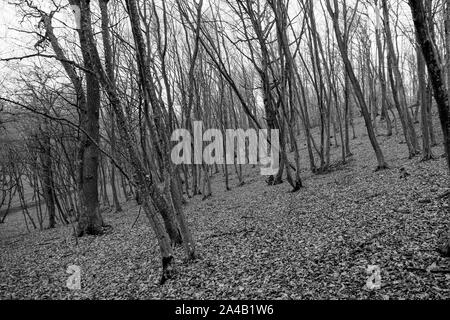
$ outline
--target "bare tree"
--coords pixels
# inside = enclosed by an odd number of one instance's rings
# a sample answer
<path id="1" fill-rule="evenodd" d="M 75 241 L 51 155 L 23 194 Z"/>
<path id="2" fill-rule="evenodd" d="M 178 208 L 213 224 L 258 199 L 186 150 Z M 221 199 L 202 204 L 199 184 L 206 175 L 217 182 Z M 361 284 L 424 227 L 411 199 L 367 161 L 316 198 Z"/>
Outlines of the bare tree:
<path id="1" fill-rule="evenodd" d="M 361 87 L 356 77 L 350 60 L 348 54 L 340 29 L 339 22 L 339 6 L 337 0 L 334 0 L 334 11 L 330 1 L 331 0 L 326 0 L 327 8 L 330 15 L 332 19 L 336 37 L 341 54 L 343 60 L 345 65 L 346 71 L 349 77 L 358 100 L 365 122 L 366 126 L 372 146 L 375 152 L 378 163 L 377 169 L 380 170 L 387 168 L 387 165 L 384 159 L 384 157 L 375 135 L 370 115 L 362 92 Z"/>

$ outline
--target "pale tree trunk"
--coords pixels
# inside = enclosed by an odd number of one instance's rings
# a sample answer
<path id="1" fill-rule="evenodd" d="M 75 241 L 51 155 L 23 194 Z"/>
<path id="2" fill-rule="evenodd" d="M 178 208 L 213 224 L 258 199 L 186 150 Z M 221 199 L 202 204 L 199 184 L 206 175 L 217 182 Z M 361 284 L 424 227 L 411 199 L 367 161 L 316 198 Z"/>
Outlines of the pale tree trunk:
<path id="1" fill-rule="evenodd" d="M 219 73 L 217 77 L 220 77 L 220 101 L 219 105 L 220 115 L 221 130 L 223 135 L 223 154 L 226 154 L 226 130 L 228 126 L 228 120 L 227 122 L 228 115 L 226 105 L 224 101 L 225 86 L 223 78 Z M 231 190 L 229 186 L 229 179 L 228 166 L 225 162 L 223 165 L 224 174 L 225 178 L 225 187 L 226 191 L 230 191 Z"/>
<path id="2" fill-rule="evenodd" d="M 182 240 L 173 208 L 173 204 L 170 201 L 171 197 L 169 197 L 171 180 L 171 169 L 168 148 L 169 143 L 166 133 L 167 128 L 164 116 L 162 103 L 158 97 L 150 67 L 146 58 L 147 51 L 145 45 L 144 40 L 140 26 L 139 12 L 136 0 L 128 0 L 127 3 L 134 41 L 136 48 L 135 52 L 137 61 L 139 79 L 143 97 L 144 113 L 145 124 L 150 132 L 148 136 L 151 145 L 155 151 L 156 159 L 162 172 L 162 182 L 156 175 L 152 178 L 156 180 L 152 183 L 164 182 L 164 190 L 165 196 L 155 193 L 156 197 L 152 196 L 155 202 L 156 207 L 162 216 L 163 220 L 171 239 L 174 244 L 181 244 Z M 149 161 L 148 157 L 145 153 L 144 158 L 144 162 Z M 152 112 L 153 116 L 149 117 Z"/>
<path id="3" fill-rule="evenodd" d="M 369 76 L 368 77 L 369 95 L 369 99 L 373 102 L 371 110 L 372 116 L 373 125 L 375 134 L 378 135 L 377 117 L 378 115 L 378 97 L 376 91 L 375 84 L 376 86 L 375 73 L 375 65 L 372 69 L 372 67 L 369 60 L 368 59 L 367 68 Z M 367 53 L 367 55 L 369 55 L 370 49 L 370 47 Z"/>
<path id="4" fill-rule="evenodd" d="M 196 24 L 194 28 L 194 48 L 191 53 L 191 46 L 188 46 L 189 60 L 190 58 L 189 65 L 187 89 L 183 88 L 182 96 L 183 102 L 182 110 L 185 120 L 185 128 L 193 135 L 193 130 L 191 121 L 192 119 L 191 114 L 194 103 L 194 98 L 196 93 L 195 86 L 196 81 L 195 72 L 195 68 L 200 49 L 200 32 L 201 12 L 203 1 L 201 0 L 197 7 L 197 15 Z M 201 194 L 200 185 L 199 172 L 201 175 L 201 167 L 193 163 L 191 167 L 192 177 L 192 188 L 193 196 Z M 177 6 L 183 17 L 187 19 L 187 13 L 183 10 L 181 1 L 176 0 Z M 186 24 L 182 24 L 184 29 L 187 43 L 189 41 L 188 32 L 188 28 Z M 188 186 L 188 181 L 185 182 Z"/>
<path id="5" fill-rule="evenodd" d="M 105 167 L 105 162 L 102 156 L 101 156 L 99 160 L 100 174 L 100 185 L 103 202 L 103 205 L 108 208 L 110 207 L 110 202 L 108 194 L 107 181 L 107 177 Z"/>
<path id="6" fill-rule="evenodd" d="M 262 24 L 262 20 L 260 16 L 260 12 L 255 12 L 252 4 L 250 1 L 246 1 L 239 4 L 246 10 L 250 20 L 251 24 L 256 36 L 261 56 L 261 66 L 259 71 L 259 75 L 261 80 L 262 86 L 263 102 L 268 130 L 268 136 L 271 137 L 271 130 L 280 130 L 279 124 L 277 118 L 277 111 L 275 105 L 274 97 L 272 93 L 270 62 L 270 56 L 266 41 Z M 284 170 L 284 155 L 282 154 L 284 149 L 284 136 L 280 131 L 280 169 L 276 175 L 271 177 L 267 180 L 269 185 L 277 185 L 282 183 L 282 178 Z"/>
<path id="7" fill-rule="evenodd" d="M 202 193 L 203 195 L 202 200 L 204 201 L 211 197 L 212 196 L 211 183 L 209 175 L 209 167 L 206 165 L 204 164 L 200 167 L 202 167 L 203 175 L 203 182 Z"/>
<path id="8" fill-rule="evenodd" d="M 429 76 L 433 86 L 435 98 L 438 106 L 440 119 L 444 137 L 444 144 L 447 156 L 448 167 L 450 172 L 450 118 L 448 93 L 446 89 L 444 73 L 437 48 L 430 32 L 423 3 L 421 0 L 409 0 L 413 16 L 416 32 L 417 40 L 421 47 L 428 69 Z"/>
<path id="9" fill-rule="evenodd" d="M 352 106 L 350 102 L 351 92 L 351 86 L 349 77 L 346 71 L 344 66 L 344 115 L 345 137 L 345 143 L 346 157 L 350 157 L 353 155 L 350 148 L 349 127 L 351 124 L 353 133 L 353 139 L 356 139 L 355 130 L 352 117 L 353 115 Z M 348 48 L 350 39 L 350 34 L 352 23 L 349 23 L 347 18 L 348 14 L 348 10 L 346 1 L 344 1 L 343 14 L 344 23 L 343 42 L 345 52 L 348 52 Z"/>
<path id="10" fill-rule="evenodd" d="M 327 172 L 329 164 L 327 154 L 328 154 L 330 142 L 329 141 L 329 102 L 326 98 L 327 93 L 326 91 L 322 69 L 322 64 L 319 52 L 323 53 L 320 36 L 318 34 L 316 25 L 314 9 L 315 9 L 313 0 L 308 5 L 308 16 L 310 23 L 310 35 L 311 39 L 310 50 L 310 54 L 313 65 L 315 82 L 314 80 L 315 91 L 317 96 L 319 111 L 321 125 L 320 136 L 321 143 L 319 155 L 320 155 L 320 172 Z"/>
<path id="11" fill-rule="evenodd" d="M 299 85 L 301 94 L 297 93 L 299 95 L 298 99 L 299 103 L 300 115 L 304 128 L 306 141 L 308 152 L 310 164 L 310 168 L 311 172 L 315 173 L 317 169 L 316 170 L 315 159 L 312 144 L 313 136 L 312 138 L 310 120 L 309 121 L 308 105 L 306 99 L 305 89 L 298 71 L 297 66 L 295 66 L 295 62 L 294 60 L 295 71 L 296 69 L 296 74 L 299 80 Z M 300 98 L 301 95 L 301 100 Z"/>
<path id="12" fill-rule="evenodd" d="M 450 0 L 446 0 L 446 15 L 445 26 L 446 46 L 446 50 L 447 58 L 446 56 L 447 76 L 447 93 L 449 96 L 450 92 Z"/>
<path id="13" fill-rule="evenodd" d="M 154 203 L 159 202 L 162 197 L 160 190 L 154 185 L 151 175 L 147 172 L 137 149 L 138 145 L 128 127 L 126 118 L 114 84 L 103 71 L 98 53 L 96 50 L 92 52 L 94 60 L 94 67 L 106 89 L 116 116 L 117 125 L 119 134 L 125 146 L 134 173 L 133 178 L 136 187 L 136 191 L 139 193 L 144 211 L 147 216 L 151 226 L 154 231 L 159 244 L 162 260 L 162 276 L 160 282 L 162 284 L 173 276 L 174 263 L 173 250 L 171 244 L 171 240 L 159 217 Z M 109 36 L 103 39 L 107 48 L 109 45 Z M 103 33 L 108 35 L 108 30 L 103 29 Z M 112 57 L 108 56 L 106 60 L 111 62 Z M 107 69 L 112 65 L 108 62 Z M 105 26 L 109 26 L 107 20 Z"/>

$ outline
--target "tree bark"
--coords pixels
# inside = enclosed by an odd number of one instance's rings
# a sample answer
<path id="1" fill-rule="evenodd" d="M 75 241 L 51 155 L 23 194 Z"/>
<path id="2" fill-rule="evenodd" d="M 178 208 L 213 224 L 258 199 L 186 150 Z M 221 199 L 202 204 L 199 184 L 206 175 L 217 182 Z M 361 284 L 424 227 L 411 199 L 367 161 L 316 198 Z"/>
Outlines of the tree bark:
<path id="1" fill-rule="evenodd" d="M 105 62 L 107 75 L 111 82 L 115 82 L 115 76 L 113 64 L 113 57 L 109 29 L 109 17 L 107 5 L 109 0 L 100 0 L 99 5 L 101 13 L 102 36 L 105 43 L 104 47 L 105 53 Z M 118 197 L 116 183 L 116 170 L 115 165 L 111 159 L 111 164 L 110 182 L 112 190 L 113 202 L 114 207 L 116 212 L 121 212 L 122 210 Z M 116 127 L 114 111 L 110 110 L 111 129 L 110 133 L 111 147 L 111 153 L 114 158 L 116 158 L 116 136 L 115 127 Z"/>
<path id="2" fill-rule="evenodd" d="M 425 63 L 422 52 L 419 45 L 417 43 L 416 47 L 417 55 L 418 77 L 419 87 L 418 92 L 419 102 L 421 113 L 421 120 L 422 138 L 423 146 L 422 155 L 422 159 L 425 161 L 429 160 L 433 158 L 431 145 L 430 128 L 429 129 L 428 112 L 429 108 L 428 105 L 427 90 L 426 86 L 427 86 L 425 71 Z"/>
<path id="3" fill-rule="evenodd" d="M 96 75 L 91 72 L 85 72 L 86 82 L 86 108 L 79 111 L 83 114 L 80 126 L 89 136 L 89 138 L 83 133 L 81 139 L 80 158 L 81 158 L 79 182 L 81 207 L 80 217 L 77 227 L 77 236 L 83 236 L 84 234 L 93 235 L 98 235 L 102 233 L 103 220 L 100 213 L 99 204 L 98 181 L 99 155 L 99 151 L 97 147 L 99 143 L 99 121 L 100 99 L 100 85 Z M 79 6 L 81 13 L 81 30 L 78 30 L 85 68 L 89 70 L 93 70 L 93 63 L 89 53 L 95 44 L 90 41 L 87 33 L 91 24 L 91 13 L 88 0 L 70 0 L 71 4 Z"/>
<path id="4" fill-rule="evenodd" d="M 329 12 L 333 22 L 335 33 L 341 55 L 343 59 L 346 71 L 352 84 L 362 112 L 365 122 L 370 141 L 375 152 L 378 164 L 377 170 L 382 170 L 387 168 L 387 165 L 384 159 L 384 156 L 376 138 L 373 128 L 372 124 L 371 117 L 368 110 L 361 87 L 357 79 L 346 49 L 340 29 L 339 22 L 339 12 L 337 0 L 334 0 L 334 12 L 330 4 L 330 0 L 326 0 L 328 12 Z"/>
<path id="5" fill-rule="evenodd" d="M 446 4 L 444 4 L 446 8 L 445 15 L 445 29 L 446 47 L 446 51 L 447 79 L 447 93 L 449 96 L 450 92 L 450 0 L 446 0 Z"/>
<path id="6" fill-rule="evenodd" d="M 417 40 L 422 49 L 423 54 L 426 62 L 430 79 L 432 83 L 436 102 L 438 106 L 441 125 L 444 137 L 444 144 L 447 157 L 447 162 L 449 173 L 450 175 L 450 124 L 449 99 L 445 84 L 444 72 L 437 48 L 430 31 L 423 2 L 420 0 L 409 0 L 416 31 Z"/>
<path id="7" fill-rule="evenodd" d="M 389 10 L 387 0 L 382 0 L 382 4 L 384 16 L 384 23 L 388 53 L 388 67 L 390 79 L 395 104 L 398 111 L 404 133 L 405 139 L 408 147 L 410 159 L 418 154 L 419 150 L 417 137 L 411 115 L 408 109 L 403 82 L 399 68 L 399 64 L 392 37 L 389 18 Z"/>
<path id="8" fill-rule="evenodd" d="M 103 222 L 99 209 L 98 194 L 98 163 L 99 151 L 95 144 L 83 133 L 81 137 L 78 153 L 78 186 L 80 206 L 80 217 L 76 232 L 79 237 L 85 234 L 96 235 L 101 234 Z M 85 72 L 86 80 L 86 93 L 84 92 L 82 80 L 77 74 L 73 65 L 63 61 L 68 61 L 63 52 L 53 31 L 52 21 L 52 16 L 47 15 L 43 15 L 42 20 L 46 29 L 46 34 L 56 55 L 61 62 L 75 89 L 77 97 L 77 103 L 80 113 L 80 126 L 98 145 L 99 137 L 99 118 L 100 96 L 100 89 L 98 81 L 95 75 L 90 72 Z M 69 0 L 70 4 L 80 7 L 81 13 L 81 28 L 78 32 L 83 55 L 84 66 L 87 70 L 91 70 L 92 66 L 89 55 L 90 44 L 85 34 L 86 26 L 90 26 L 90 11 L 89 6 L 86 0 Z"/>
<path id="9" fill-rule="evenodd" d="M 56 212 L 53 185 L 52 162 L 51 153 L 50 137 L 46 127 L 45 133 L 44 131 L 43 134 L 42 152 L 41 155 L 43 179 L 43 187 L 44 197 L 47 209 L 48 215 L 48 228 L 50 229 L 55 228 L 56 220 Z"/>
<path id="10" fill-rule="evenodd" d="M 381 119 L 386 120 L 387 130 L 387 136 L 392 136 L 393 132 L 392 127 L 392 122 L 389 115 L 388 108 L 387 87 L 386 83 L 385 62 L 385 57 L 382 44 L 381 37 L 381 17 L 378 6 L 378 0 L 375 0 L 375 5 L 377 8 L 377 18 L 376 39 L 377 51 L 379 63 L 378 71 L 381 90 L 382 95 L 381 100 L 382 109 L 381 112 Z"/>

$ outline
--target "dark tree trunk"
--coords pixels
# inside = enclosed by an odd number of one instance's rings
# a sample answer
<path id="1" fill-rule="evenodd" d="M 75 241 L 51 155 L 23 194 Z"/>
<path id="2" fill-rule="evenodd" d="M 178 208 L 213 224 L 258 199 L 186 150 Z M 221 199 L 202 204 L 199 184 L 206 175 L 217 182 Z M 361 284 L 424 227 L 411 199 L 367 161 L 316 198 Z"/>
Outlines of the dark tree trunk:
<path id="1" fill-rule="evenodd" d="M 42 153 L 42 160 L 43 186 L 44 197 L 48 213 L 48 228 L 50 229 L 55 228 L 56 220 L 56 212 L 54 195 L 53 184 L 52 164 L 51 151 L 50 139 L 49 132 L 46 130 L 43 134 Z"/>
<path id="2" fill-rule="evenodd" d="M 387 136 L 392 136 L 393 132 L 392 131 L 392 123 L 389 114 L 388 110 L 387 87 L 386 83 L 385 62 L 385 56 L 383 50 L 381 38 L 381 26 L 377 26 L 376 33 L 376 39 L 377 49 L 379 64 L 379 77 L 382 95 L 381 100 L 382 105 L 381 116 L 381 120 L 386 120 L 387 130 Z M 375 5 L 378 6 L 378 2 L 379 1 L 375 0 Z M 379 9 L 378 11 L 378 19 L 381 20 L 379 13 Z"/>
<path id="3" fill-rule="evenodd" d="M 425 71 L 425 62 L 419 45 L 417 45 L 417 57 L 418 73 L 419 91 L 418 89 L 419 104 L 421 112 L 421 117 L 422 139 L 423 144 L 422 159 L 425 161 L 429 160 L 433 158 L 431 144 L 430 128 L 429 127 L 428 114 L 429 106 L 428 108 L 427 90 L 426 86 L 427 86 Z"/>
<path id="4" fill-rule="evenodd" d="M 384 22 L 387 46 L 388 50 L 388 67 L 391 86 L 395 104 L 399 114 L 407 146 L 408 146 L 410 158 L 413 158 L 419 151 L 418 142 L 412 118 L 408 109 L 403 82 L 399 68 L 399 64 L 392 37 L 389 18 L 389 12 L 387 0 L 382 0 L 382 4 L 384 15 Z"/>
<path id="5" fill-rule="evenodd" d="M 441 67 L 441 63 L 437 48 L 430 31 L 423 2 L 420 0 L 409 0 L 415 27 L 417 40 L 422 49 L 423 55 L 427 64 L 429 76 L 433 86 L 435 98 L 438 106 L 441 125 L 443 130 L 445 151 L 447 158 L 448 172 L 450 176 L 450 123 L 449 96 L 445 84 L 444 71 Z M 439 249 L 442 254 L 450 257 L 450 232 Z M 447 0 L 447 14 L 446 35 L 449 36 L 450 28 L 450 23 L 449 18 L 450 13 L 449 9 L 450 1 Z"/>

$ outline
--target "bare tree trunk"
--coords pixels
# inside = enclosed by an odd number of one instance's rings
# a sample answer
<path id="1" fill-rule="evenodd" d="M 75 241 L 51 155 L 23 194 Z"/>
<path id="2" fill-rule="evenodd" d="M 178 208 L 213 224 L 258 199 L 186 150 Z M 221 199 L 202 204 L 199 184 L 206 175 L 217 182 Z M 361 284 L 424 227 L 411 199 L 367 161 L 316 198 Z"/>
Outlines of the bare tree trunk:
<path id="1" fill-rule="evenodd" d="M 310 164 L 310 168 L 311 172 L 315 173 L 317 169 L 316 170 L 315 159 L 314 154 L 312 146 L 313 137 L 311 133 L 311 126 L 309 116 L 308 107 L 306 99 L 305 88 L 301 81 L 298 71 L 296 71 L 297 76 L 299 79 L 299 83 L 301 94 L 301 101 L 298 97 L 299 102 L 300 112 L 301 120 L 302 118 L 304 128 Z"/>
<path id="2" fill-rule="evenodd" d="M 332 18 L 337 41 L 344 63 L 347 73 L 352 84 L 362 112 L 364 118 L 370 141 L 375 152 L 378 164 L 377 170 L 381 170 L 387 168 L 382 151 L 379 145 L 374 132 L 371 119 L 363 94 L 359 83 L 356 77 L 350 59 L 349 61 L 348 53 L 345 47 L 339 24 L 339 11 L 338 4 L 337 0 L 334 0 L 334 12 L 330 4 L 330 0 L 327 0 L 327 8 Z"/>
<path id="3" fill-rule="evenodd" d="M 80 192 L 81 207 L 80 218 L 77 227 L 77 233 L 79 237 L 85 234 L 94 235 L 102 234 L 103 221 L 99 209 L 98 178 L 99 158 L 99 151 L 96 145 L 99 143 L 99 120 L 100 98 L 100 86 L 96 75 L 86 71 L 86 109 L 81 111 L 84 115 L 81 127 L 89 136 L 89 138 L 83 133 L 81 143 L 82 159 L 80 181 Z M 80 6 L 81 14 L 80 47 L 82 48 L 84 64 L 87 69 L 93 69 L 91 58 L 89 54 L 94 43 L 90 43 L 89 39 L 86 33 L 91 24 L 91 15 L 88 1 L 84 0 L 73 2 Z"/>
<path id="4" fill-rule="evenodd" d="M 204 201 L 211 197 L 212 195 L 211 187 L 211 183 L 209 175 L 209 169 L 207 165 L 203 164 L 202 166 L 203 174 L 203 185 L 202 192 L 203 196 L 202 200 Z"/>
<path id="5" fill-rule="evenodd" d="M 172 239 L 175 243 L 179 243 L 178 237 L 181 231 L 182 242 L 185 247 L 185 252 L 189 260 L 196 259 L 195 245 L 192 234 L 187 226 L 187 222 L 182 211 L 177 213 L 174 209 L 173 200 L 170 193 L 172 189 L 171 186 L 175 172 L 170 161 L 169 143 L 166 130 L 167 128 L 165 121 L 166 116 L 164 107 L 161 101 L 157 96 L 152 73 L 150 71 L 149 66 L 145 63 L 144 54 L 146 52 L 139 24 L 139 20 L 137 4 L 136 0 L 127 0 L 127 6 L 136 48 L 136 54 L 139 71 L 140 80 L 144 96 L 144 107 L 151 105 L 154 113 L 154 122 L 147 118 L 146 120 L 151 133 L 151 137 L 155 150 L 158 150 L 161 158 L 161 165 L 164 187 L 164 191 L 160 192 L 155 184 L 156 180 L 150 185 L 150 189 L 152 197 L 156 206 L 165 220 L 166 227 L 170 223 L 174 227 L 180 226 L 177 238 L 174 234 L 170 234 Z M 202 2 L 200 2 L 198 15 L 201 16 L 201 6 Z M 147 117 L 149 110 L 144 110 Z M 156 174 L 153 179 L 157 178 Z"/>
<path id="6" fill-rule="evenodd" d="M 27 220 L 27 218 L 29 219 L 34 229 L 38 229 L 33 219 L 32 218 L 28 209 L 28 205 L 26 201 L 23 183 L 22 176 L 17 167 L 15 165 L 15 169 L 14 175 L 15 173 L 15 178 L 18 190 L 20 203 L 21 203 L 22 211 L 28 232 L 30 232 Z"/>
<path id="7" fill-rule="evenodd" d="M 81 139 L 79 149 L 78 164 L 79 168 L 78 187 L 80 194 L 80 219 L 77 228 L 77 235 L 80 236 L 87 234 L 97 235 L 102 233 L 103 220 L 100 214 L 98 200 L 98 150 L 95 144 L 90 139 L 99 142 L 99 122 L 100 90 L 98 81 L 95 75 L 90 72 L 85 72 L 86 80 L 86 96 L 83 89 L 82 81 L 75 71 L 74 66 L 69 63 L 63 52 L 53 31 L 51 16 L 43 14 L 42 21 L 46 29 L 46 33 L 54 51 L 63 66 L 75 89 L 77 96 L 77 101 L 80 111 L 80 126 L 84 132 L 88 134 L 89 138 L 83 133 Z M 78 32 L 83 55 L 84 64 L 87 69 L 92 69 L 91 61 L 89 57 L 90 45 L 85 33 L 86 26 L 90 26 L 90 11 L 89 6 L 86 0 L 69 0 L 70 4 L 79 7 L 81 12 L 81 28 Z"/>
<path id="8" fill-rule="evenodd" d="M 431 143 L 430 131 L 428 119 L 428 111 L 429 109 L 427 95 L 427 85 L 425 71 L 425 63 L 421 49 L 418 43 L 416 47 L 417 55 L 418 77 L 419 87 L 418 92 L 419 102 L 421 113 L 421 121 L 422 137 L 423 145 L 422 156 L 423 161 L 429 160 L 433 158 Z"/>
<path id="9" fill-rule="evenodd" d="M 446 67 L 447 75 L 447 94 L 450 94 L 450 0 L 446 0 L 446 3 L 444 3 L 445 9 L 445 28 L 446 48 L 446 63 L 447 69 Z"/>
<path id="10" fill-rule="evenodd" d="M 44 197 L 47 209 L 48 215 L 48 228 L 51 229 L 55 227 L 56 221 L 56 216 L 54 196 L 53 185 L 52 164 L 51 149 L 49 132 L 46 127 L 45 132 L 41 132 L 44 134 L 42 145 L 42 151 L 41 155 L 42 163 L 43 187 Z"/>
<path id="11" fill-rule="evenodd" d="M 220 120 L 223 137 L 223 154 L 226 154 L 226 142 L 227 144 L 226 130 L 228 126 L 228 115 L 226 105 L 224 102 L 224 97 L 225 87 L 223 78 L 221 75 L 217 75 L 220 77 L 220 106 L 219 104 L 220 110 Z M 229 182 L 229 176 L 228 167 L 227 163 L 223 163 L 223 167 L 225 179 L 225 187 L 226 191 L 230 191 Z"/>
<path id="12" fill-rule="evenodd" d="M 423 3 L 421 0 L 409 0 L 416 30 L 416 34 L 418 42 L 421 46 L 424 57 L 427 64 L 429 76 L 433 86 L 435 98 L 438 106 L 440 119 L 444 137 L 444 144 L 447 156 L 447 161 L 450 174 L 450 122 L 449 99 L 445 84 L 444 70 L 441 67 L 441 63 L 436 45 L 430 32 Z"/>
<path id="13" fill-rule="evenodd" d="M 405 92 L 402 78 L 399 69 L 399 65 L 393 42 L 389 19 L 389 10 L 387 0 L 382 0 L 382 4 L 384 15 L 384 22 L 386 38 L 388 50 L 388 68 L 390 76 L 392 91 L 404 132 L 406 142 L 408 146 L 410 158 L 414 157 L 419 151 L 418 141 L 413 122 L 407 105 Z"/>
<path id="14" fill-rule="evenodd" d="M 382 107 L 382 114 L 381 119 L 386 120 L 387 130 L 387 136 L 392 136 L 393 132 L 392 131 L 392 123 L 389 115 L 388 108 L 387 91 L 385 71 L 385 57 L 383 51 L 381 39 L 381 29 L 380 31 L 381 26 L 377 26 L 376 33 L 376 37 L 377 49 L 379 64 L 379 77 L 382 95 L 381 99 Z M 378 6 L 377 0 L 376 0 L 374 5 Z M 381 20 L 380 15 L 376 18 Z M 379 15 L 379 11 L 377 7 L 377 11 Z"/>
<path id="15" fill-rule="evenodd" d="M 136 140 L 130 131 L 127 122 L 120 100 L 117 94 L 115 84 L 107 76 L 102 69 L 99 56 L 97 52 L 93 52 L 94 64 L 95 71 L 98 72 L 108 94 L 115 113 L 119 132 L 121 139 L 125 145 L 134 174 L 133 179 L 136 186 L 136 192 L 140 195 L 142 204 L 144 211 L 157 238 L 160 248 L 163 270 L 161 280 L 161 284 L 172 277 L 174 265 L 173 250 L 171 246 L 171 240 L 168 234 L 160 220 L 156 211 L 157 207 L 156 202 L 160 202 L 163 197 L 160 190 L 154 184 L 153 179 L 149 172 L 145 169 L 144 162 L 139 157 Z M 131 3 L 133 9 L 130 18 L 135 19 L 137 15 L 136 3 Z M 109 47 L 108 36 L 104 40 L 106 40 L 105 47 Z M 135 24 L 137 20 L 132 20 Z M 110 62 L 111 57 L 107 57 Z"/>
<path id="16" fill-rule="evenodd" d="M 110 163 L 111 168 L 110 177 L 110 182 L 112 191 L 113 201 L 114 207 L 116 212 L 120 212 L 122 211 L 122 207 L 121 207 L 118 195 L 116 183 L 116 169 L 112 159 Z M 115 128 L 116 124 L 114 112 L 111 112 L 111 153 L 114 158 L 116 158 L 116 135 Z M 108 76 L 113 79 L 114 77 Z M 103 4 L 103 1 L 99 2 Z M 103 20 L 102 18 L 102 22 L 103 24 Z"/>
<path id="17" fill-rule="evenodd" d="M 449 93 L 446 89 L 444 73 L 437 48 L 433 38 L 430 32 L 430 27 L 427 22 L 426 13 L 422 0 L 409 0 L 415 27 L 417 40 L 422 49 L 423 55 L 427 64 L 429 76 L 433 86 L 436 101 L 438 106 L 440 119 L 444 137 L 444 144 L 447 158 L 448 172 L 450 176 L 450 112 Z M 450 231 L 446 240 L 439 250 L 446 256 L 450 256 Z M 450 1 L 447 0 L 447 22 L 446 35 L 448 40 L 450 29 L 450 5 Z"/>
<path id="18" fill-rule="evenodd" d="M 39 227 L 40 232 L 44 229 L 43 224 L 43 220 L 44 220 L 42 212 L 41 198 L 40 193 L 39 181 L 38 177 L 36 173 L 34 173 L 33 176 L 33 194 L 34 192 L 33 200 L 34 198 L 37 203 L 37 207 L 36 205 L 37 211 L 37 215 Z"/>
<path id="19" fill-rule="evenodd" d="M 107 177 L 105 167 L 105 162 L 102 156 L 100 159 L 100 170 L 101 178 L 100 182 L 101 188 L 102 193 L 103 203 L 105 206 L 110 207 L 110 204 L 107 187 Z"/>
<path id="20" fill-rule="evenodd" d="M 346 71 L 344 70 L 345 76 L 344 74 L 345 79 L 344 90 L 344 117 L 345 139 L 345 143 L 346 157 L 351 157 L 352 153 L 350 147 L 350 124 L 351 118 L 350 120 L 351 115 L 350 96 L 350 83 L 348 75 Z"/>

